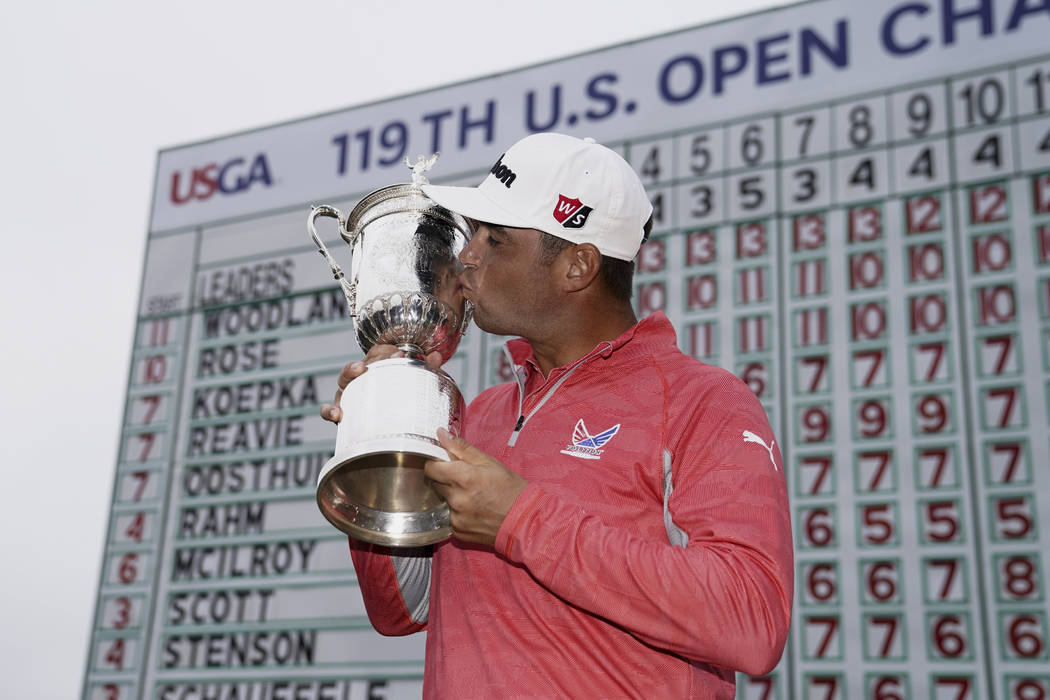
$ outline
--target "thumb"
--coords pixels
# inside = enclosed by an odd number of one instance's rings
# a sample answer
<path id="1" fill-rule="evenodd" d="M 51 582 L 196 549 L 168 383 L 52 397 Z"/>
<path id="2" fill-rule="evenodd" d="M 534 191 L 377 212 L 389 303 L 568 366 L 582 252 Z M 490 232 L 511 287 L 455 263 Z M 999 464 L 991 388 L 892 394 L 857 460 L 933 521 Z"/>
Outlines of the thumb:
<path id="1" fill-rule="evenodd" d="M 468 461 L 468 457 L 475 457 L 481 454 L 479 450 L 473 446 L 463 438 L 453 435 L 443 428 L 438 427 L 437 434 L 439 443 L 449 454 L 454 459 Z"/>

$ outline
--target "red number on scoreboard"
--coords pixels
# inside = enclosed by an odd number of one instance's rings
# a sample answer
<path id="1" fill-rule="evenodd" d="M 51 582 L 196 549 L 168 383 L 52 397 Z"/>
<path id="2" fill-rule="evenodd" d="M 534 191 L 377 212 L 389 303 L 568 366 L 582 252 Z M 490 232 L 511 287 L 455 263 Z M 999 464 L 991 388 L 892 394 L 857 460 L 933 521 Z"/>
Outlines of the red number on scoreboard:
<path id="1" fill-rule="evenodd" d="M 132 500 L 137 501 L 141 500 L 143 494 L 146 486 L 149 480 L 149 472 L 143 471 L 138 471 L 131 474 L 132 478 L 138 482 L 134 492 Z"/>
<path id="2" fill-rule="evenodd" d="M 1038 571 L 1037 560 L 1027 555 L 1017 555 L 1000 560 L 998 575 L 1000 596 L 1006 600 L 1015 601 L 1023 601 L 1039 597 L 1042 594 L 1038 579 Z"/>
<path id="3" fill-rule="evenodd" d="M 816 495 L 832 491 L 832 481 L 827 478 L 831 471 L 833 461 L 831 456 L 806 456 L 800 458 L 799 463 L 800 470 L 803 471 L 802 480 L 805 484 L 812 469 L 817 473 L 809 482 L 809 487 L 804 491 L 808 495 Z"/>
<path id="4" fill-rule="evenodd" d="M 837 581 L 837 570 L 834 564 L 826 561 L 804 565 L 806 587 L 805 592 L 812 601 L 816 601 L 818 604 L 834 602 L 837 597 L 838 586 Z"/>
<path id="5" fill-rule="evenodd" d="M 690 266 L 711 264 L 717 260 L 716 235 L 712 230 L 690 232 L 686 238 L 686 265 Z"/>
<path id="6" fill-rule="evenodd" d="M 982 326 L 992 326 L 1013 323 L 1016 319 L 1016 301 L 1013 287 L 1008 284 L 999 284 L 976 288 L 977 314 L 978 324 Z"/>
<path id="7" fill-rule="evenodd" d="M 894 603 L 899 602 L 899 575 L 898 566 L 895 561 L 877 561 L 864 564 L 865 593 L 867 598 L 872 602 L 881 603 Z"/>
<path id="8" fill-rule="evenodd" d="M 853 353 L 853 361 L 855 381 L 860 387 L 869 388 L 877 384 L 881 385 L 886 383 L 885 374 L 883 367 L 885 356 L 885 350 L 880 349 L 857 351 Z"/>
<path id="9" fill-rule="evenodd" d="M 959 658 L 968 655 L 969 645 L 968 645 L 966 624 L 961 615 L 949 614 L 932 618 L 931 632 L 934 651 L 940 658 Z"/>
<path id="10" fill-rule="evenodd" d="M 167 358 L 163 355 L 153 355 L 145 358 L 143 366 L 143 383 L 162 383 L 167 373 Z"/>
<path id="11" fill-rule="evenodd" d="M 1034 614 L 1027 613 L 1023 614 L 1004 616 L 1003 621 L 1009 650 L 1016 657 L 1028 659 L 1044 658 L 1045 654 L 1045 619 Z"/>
<path id="12" fill-rule="evenodd" d="M 868 341 L 882 339 L 887 333 L 887 320 L 886 303 L 882 300 L 874 300 L 851 305 L 851 341 Z"/>
<path id="13" fill-rule="evenodd" d="M 699 310 L 712 308 L 716 306 L 718 299 L 718 287 L 717 276 L 713 274 L 705 274 L 687 278 L 687 291 L 686 306 L 688 310 Z"/>
<path id="14" fill-rule="evenodd" d="M 768 370 L 765 363 L 757 362 L 746 364 L 740 374 L 741 381 L 744 381 L 757 397 L 762 398 L 767 394 L 768 382 Z"/>
<path id="15" fill-rule="evenodd" d="M 997 539 L 1022 539 L 1031 538 L 1033 534 L 1033 526 L 1034 508 L 1027 494 L 1004 498 L 993 499 L 995 515 L 994 530 Z"/>
<path id="16" fill-rule="evenodd" d="M 962 580 L 959 576 L 960 560 L 952 558 L 938 558 L 925 561 L 928 590 L 928 596 L 932 594 L 932 600 L 938 602 L 961 600 L 964 596 L 964 590 L 962 586 Z"/>
<path id="17" fill-rule="evenodd" d="M 1050 691 L 1050 678 L 1043 678 L 1039 679 L 1035 678 L 1014 678 L 1010 680 L 1010 700 L 1046 700 Z"/>
<path id="18" fill-rule="evenodd" d="M 640 284 L 637 288 L 638 308 L 640 314 L 644 316 L 666 308 L 666 302 L 667 298 L 666 287 L 663 282 L 652 282 Z"/>
<path id="19" fill-rule="evenodd" d="M 803 535 L 809 547 L 818 548 L 826 547 L 834 543 L 835 537 L 834 522 L 830 509 L 823 507 L 810 509 L 806 514 L 804 520 L 804 531 Z"/>
<path id="20" fill-rule="evenodd" d="M 850 209 L 848 216 L 848 237 L 850 243 L 870 242 L 880 239 L 883 233 L 882 222 L 881 218 L 882 214 L 881 209 L 875 206 L 863 206 Z"/>
<path id="21" fill-rule="evenodd" d="M 1050 213 L 1050 173 L 1049 173 L 1034 176 L 1032 180 L 1033 190 L 1033 198 L 1034 210 L 1036 214 L 1046 214 Z"/>
<path id="22" fill-rule="evenodd" d="M 948 402 L 945 397 L 937 394 L 930 394 L 917 397 L 915 405 L 916 422 L 920 431 L 925 435 L 930 435 L 942 432 L 951 427 L 951 416 Z"/>
<path id="23" fill-rule="evenodd" d="M 968 700 L 970 697 L 971 684 L 971 679 L 967 677 L 936 677 L 934 680 L 935 689 L 946 688 L 955 693 L 944 700 Z M 941 695 L 937 693 L 936 697 L 940 700 Z"/>
<path id="24" fill-rule="evenodd" d="M 950 487 L 955 487 L 954 470 L 950 464 L 951 452 L 946 446 L 936 448 L 926 448 L 917 452 L 922 483 L 925 488 L 938 488 L 943 484 Z"/>
<path id="25" fill-rule="evenodd" d="M 1013 427 L 1015 423 L 1020 421 L 1020 412 L 1017 399 L 1020 392 L 1018 387 L 1014 386 L 989 388 L 984 391 L 984 407 L 989 428 L 1004 428 Z"/>
<path id="26" fill-rule="evenodd" d="M 889 403 L 888 399 L 869 399 L 858 404 L 855 418 L 857 422 L 857 429 L 861 438 L 866 439 L 882 439 L 888 434 L 890 428 Z"/>
<path id="27" fill-rule="evenodd" d="M 941 212 L 941 201 L 939 197 L 932 195 L 924 195 L 905 200 L 906 231 L 909 235 L 929 233 L 943 230 L 943 222 Z"/>
<path id="28" fill-rule="evenodd" d="M 663 271 L 666 267 L 666 241 L 662 238 L 654 238 L 643 244 L 640 249 L 638 254 L 637 269 L 639 273 L 647 273 Z"/>
<path id="29" fill-rule="evenodd" d="M 895 538 L 894 515 L 893 505 L 888 503 L 881 504 L 867 504 L 861 507 L 861 538 L 864 543 L 871 545 L 880 545 L 892 542 Z"/>
<path id="30" fill-rule="evenodd" d="M 905 683 L 902 678 L 894 676 L 880 676 L 871 680 L 870 692 L 868 697 L 872 700 L 905 700 L 908 696 Z"/>
<path id="31" fill-rule="evenodd" d="M 122 637 L 113 640 L 106 653 L 104 659 L 110 666 L 117 670 L 123 670 L 125 659 L 125 641 Z"/>
<path id="32" fill-rule="evenodd" d="M 992 184 L 971 189 L 969 194 L 970 210 L 970 224 L 976 224 L 992 223 L 1006 220 L 1008 215 L 1007 198 L 1007 193 L 1004 185 Z"/>
<path id="33" fill-rule="evenodd" d="M 942 244 L 938 242 L 930 242 L 919 245 L 909 246 L 907 252 L 909 282 L 934 281 L 944 279 L 946 274 L 944 249 Z"/>
<path id="34" fill-rule="evenodd" d="M 813 638 L 815 649 L 811 646 L 812 656 L 816 658 L 825 658 L 828 652 L 837 636 L 839 621 L 838 617 L 830 616 L 811 616 L 806 618 L 805 623 L 808 638 L 810 630 L 814 629 L 817 636 Z"/>
<path id="35" fill-rule="evenodd" d="M 141 433 L 136 436 L 142 445 L 139 455 L 139 461 L 142 462 L 148 461 L 151 452 L 156 440 L 156 435 L 151 432 L 149 433 Z"/>
<path id="36" fill-rule="evenodd" d="M 869 492 L 879 491 L 885 480 L 889 488 L 894 486 L 888 482 L 885 477 L 890 472 L 889 468 L 892 460 L 892 453 L 887 450 L 861 452 L 857 456 L 860 475 L 865 490 Z M 866 480 L 862 479 L 866 473 L 871 475 Z"/>
<path id="37" fill-rule="evenodd" d="M 749 222 L 738 226 L 736 230 L 736 259 L 740 260 L 762 256 L 768 251 L 768 243 L 765 224 L 761 222 Z"/>
<path id="38" fill-rule="evenodd" d="M 117 609 L 116 616 L 110 625 L 116 629 L 121 629 L 127 627 L 130 621 L 130 614 L 132 609 L 132 605 L 130 599 L 124 596 L 118 598 L 114 601 Z"/>
<path id="39" fill-rule="evenodd" d="M 804 407 L 800 414 L 800 421 L 803 441 L 809 443 L 822 442 L 828 440 L 831 430 L 831 419 L 828 407 L 823 405 Z"/>
<path id="40" fill-rule="evenodd" d="M 749 700 L 770 700 L 774 697 L 775 679 L 771 676 L 765 676 L 761 677 L 747 677 L 746 681 L 748 690 L 745 696 Z M 758 689 L 758 695 L 752 693 L 750 689 Z"/>
<path id="41" fill-rule="evenodd" d="M 948 306 L 947 301 L 943 293 L 931 293 L 912 297 L 909 301 L 909 325 L 910 331 L 913 335 L 942 332 L 947 329 L 948 315 Z"/>
<path id="42" fill-rule="evenodd" d="M 826 243 L 824 215 L 818 214 L 808 214 L 801 216 L 794 217 L 792 221 L 793 239 L 793 251 L 797 252 L 821 249 Z"/>
<path id="43" fill-rule="evenodd" d="M 140 542 L 142 541 L 144 532 L 145 518 L 145 513 L 139 511 L 132 519 L 124 533 L 127 538 Z"/>
<path id="44" fill-rule="evenodd" d="M 869 616 L 867 620 L 870 627 L 869 634 L 876 639 L 881 637 L 881 644 L 876 652 L 877 657 L 884 659 L 889 657 L 894 650 L 898 636 L 897 632 L 900 626 L 900 619 L 896 616 Z M 892 656 L 901 657 L 899 647 Z"/>
<path id="45" fill-rule="evenodd" d="M 125 584 L 129 584 L 135 582 L 138 572 L 138 554 L 133 553 L 126 553 L 120 558 L 117 572 L 118 582 Z"/>
<path id="46" fill-rule="evenodd" d="M 972 240 L 972 273 L 979 274 L 994 272 L 999 272 L 1007 269 L 1013 264 L 1012 247 L 1009 239 L 1004 233 L 994 233 L 981 236 L 975 236 Z"/>
<path id="47" fill-rule="evenodd" d="M 810 676 L 808 680 L 809 688 L 806 696 L 812 700 L 834 700 L 839 697 L 838 692 L 838 678 L 835 676 Z M 823 691 L 823 695 L 818 695 L 816 690 L 819 686 Z"/>
<path id="48" fill-rule="evenodd" d="M 958 503 L 954 500 L 926 502 L 923 509 L 924 517 L 923 535 L 926 541 L 930 542 L 941 543 L 951 542 L 960 539 L 960 527 Z"/>

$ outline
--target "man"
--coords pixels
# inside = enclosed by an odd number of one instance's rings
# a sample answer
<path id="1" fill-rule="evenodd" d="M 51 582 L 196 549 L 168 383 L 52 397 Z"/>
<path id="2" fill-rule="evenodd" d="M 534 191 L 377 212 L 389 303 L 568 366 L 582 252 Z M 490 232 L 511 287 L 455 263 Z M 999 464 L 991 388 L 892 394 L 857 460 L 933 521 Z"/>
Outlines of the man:
<path id="1" fill-rule="evenodd" d="M 452 461 L 428 461 L 425 472 L 449 503 L 454 537 L 427 552 L 392 550 L 351 540 L 352 555 L 371 622 L 383 634 L 399 635 L 428 630 L 424 695 L 435 698 L 555 697 L 733 698 L 735 670 L 762 675 L 778 662 L 788 631 L 793 588 L 790 522 L 781 458 L 763 410 L 746 385 L 725 371 L 681 354 L 669 321 L 659 312 L 637 323 L 630 301 L 632 265 L 653 212 L 639 179 L 622 157 L 592 141 L 555 134 L 536 134 L 513 145 L 478 188 L 424 187 L 431 199 L 477 222 L 475 234 L 461 255 L 463 294 L 474 303 L 476 324 L 490 333 L 522 336 L 508 345 L 518 381 L 483 391 L 467 408 L 462 438 L 438 434 Z M 344 367 L 336 396 L 373 361 L 398 354 L 393 346 L 376 346 L 365 360 Z M 325 404 L 322 416 L 339 421 L 339 408 Z"/>

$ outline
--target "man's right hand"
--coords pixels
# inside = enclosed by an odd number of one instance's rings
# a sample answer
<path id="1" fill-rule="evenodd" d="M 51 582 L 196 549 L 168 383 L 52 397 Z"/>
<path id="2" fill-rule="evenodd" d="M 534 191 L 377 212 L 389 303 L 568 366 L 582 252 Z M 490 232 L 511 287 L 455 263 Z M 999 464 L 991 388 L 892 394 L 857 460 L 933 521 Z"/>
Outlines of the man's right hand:
<path id="1" fill-rule="evenodd" d="M 320 410 L 320 414 L 323 419 L 336 423 L 340 422 L 342 418 L 342 411 L 340 407 L 340 401 L 343 392 L 350 382 L 364 373 L 368 365 L 376 361 L 393 358 L 405 357 L 406 353 L 400 350 L 394 345 L 384 344 L 373 346 L 362 360 L 351 362 L 343 367 L 337 379 L 337 387 L 332 404 L 324 403 Z M 434 367 L 440 367 L 442 360 L 440 353 L 436 351 L 426 356 L 426 363 Z"/>

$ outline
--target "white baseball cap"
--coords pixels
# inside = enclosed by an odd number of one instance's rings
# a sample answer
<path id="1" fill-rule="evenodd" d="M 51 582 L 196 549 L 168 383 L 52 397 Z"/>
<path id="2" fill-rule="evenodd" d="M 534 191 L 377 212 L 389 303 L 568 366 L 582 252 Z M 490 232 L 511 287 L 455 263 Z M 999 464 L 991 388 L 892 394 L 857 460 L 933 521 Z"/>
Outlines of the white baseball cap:
<path id="1" fill-rule="evenodd" d="M 620 155 L 593 140 L 552 133 L 538 133 L 521 139 L 509 148 L 478 187 L 423 185 L 424 192 L 438 204 L 469 218 L 502 226 L 537 229 L 574 243 L 592 243 L 604 255 L 627 261 L 635 257 L 642 242 L 644 226 L 651 216 L 653 208 L 636 173 Z"/>

